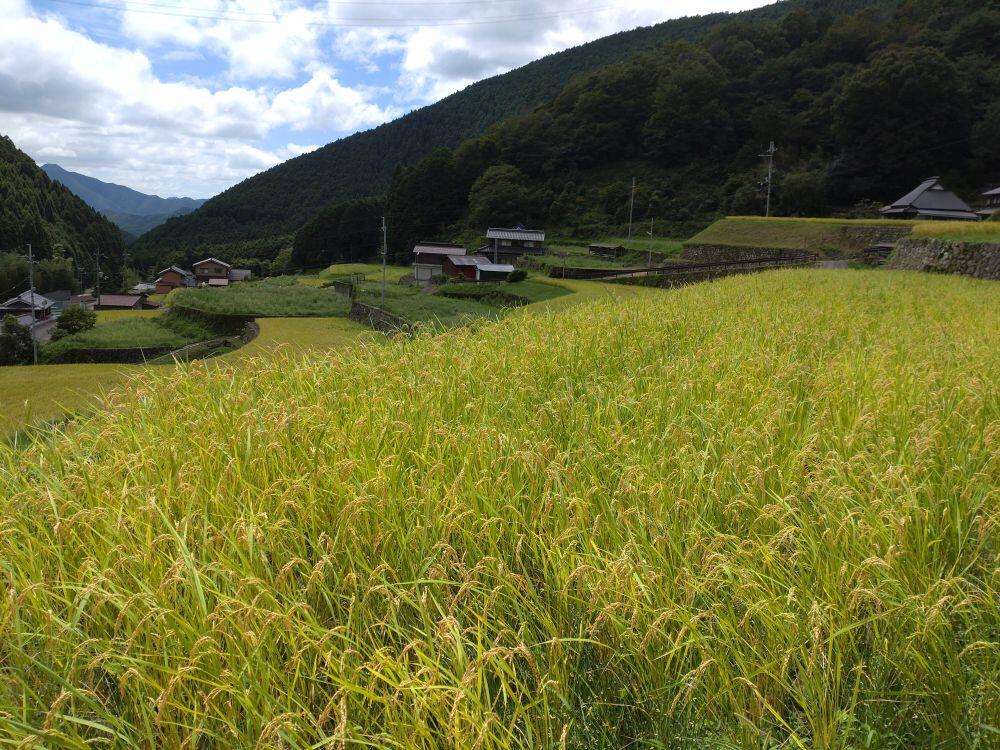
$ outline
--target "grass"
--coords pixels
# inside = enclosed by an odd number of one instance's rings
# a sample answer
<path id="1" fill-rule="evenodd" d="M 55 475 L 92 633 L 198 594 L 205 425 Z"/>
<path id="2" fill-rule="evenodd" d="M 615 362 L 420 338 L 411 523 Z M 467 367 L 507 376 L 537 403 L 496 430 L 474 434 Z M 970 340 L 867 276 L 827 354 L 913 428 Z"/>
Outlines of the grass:
<path id="1" fill-rule="evenodd" d="M 320 277 L 326 280 L 356 274 L 363 274 L 371 281 L 381 281 L 382 266 L 378 264 L 358 263 L 348 263 L 346 264 L 335 264 L 320 273 Z M 412 273 L 412 266 L 394 266 L 386 265 L 386 275 L 389 282 L 396 283 L 402 277 Z"/>
<path id="2" fill-rule="evenodd" d="M 694 747 L 881 748 L 994 746 L 1000 699 L 997 492 L 1000 410 L 1000 287 L 991 282 L 924 274 L 799 270 L 738 277 L 673 291 L 636 293 L 540 312 L 527 308 L 497 324 L 310 357 L 279 356 L 151 371 L 92 418 L 23 450 L 0 455 L 0 567 L 6 594 L 0 598 L 0 737 L 20 747 L 374 747 L 543 748 Z"/>
<path id="3" fill-rule="evenodd" d="M 397 284 L 386 284 L 384 305 L 380 282 L 369 281 L 358 285 L 358 301 L 381 307 L 411 322 L 438 325 L 449 328 L 465 324 L 476 319 L 495 319 L 516 302 L 507 298 L 514 296 L 531 303 L 553 299 L 569 293 L 566 287 L 529 278 L 523 282 L 478 284 L 474 283 L 444 284 L 436 293 L 427 293 L 421 288 Z"/>
<path id="4" fill-rule="evenodd" d="M 864 232 L 852 232 L 852 230 L 876 227 L 901 228 L 913 228 L 916 222 L 881 220 L 848 220 L 817 218 L 801 218 L 728 217 L 713 224 L 690 239 L 688 243 L 780 248 L 851 254 L 863 250 L 872 242 Z"/>
<path id="5" fill-rule="evenodd" d="M 933 222 L 920 222 L 914 228 L 913 233 L 914 237 L 920 237 L 949 240 L 974 244 L 1000 243 L 1000 222 L 959 222 L 935 221 Z"/>
<path id="6" fill-rule="evenodd" d="M 552 267 L 593 268 L 620 268 L 646 266 L 648 262 L 648 241 L 644 238 L 630 241 L 625 238 L 610 237 L 590 242 L 574 241 L 556 241 L 547 246 L 548 254 L 541 256 L 531 256 L 530 261 L 546 268 Z M 656 237 L 653 242 L 654 262 L 663 256 L 679 256 L 683 245 L 683 241 Z M 603 258 L 589 254 L 589 244 L 622 245 L 631 251 L 616 259 Z"/>
<path id="7" fill-rule="evenodd" d="M 96 311 L 97 323 L 100 324 L 140 318 L 149 318 L 159 316 L 163 311 L 150 309 L 151 310 L 100 310 Z"/>
<path id="8" fill-rule="evenodd" d="M 176 348 L 200 341 L 211 339 L 219 334 L 204 322 L 173 315 L 139 316 L 138 315 L 120 316 L 113 322 L 99 323 L 92 329 L 46 344 L 42 351 L 44 359 L 51 360 L 76 349 L 110 349 L 144 347 L 169 347 Z"/>
<path id="9" fill-rule="evenodd" d="M 174 291 L 169 304 L 213 314 L 235 316 L 280 317 L 346 316 L 349 304 L 345 298 L 331 290 L 300 283 L 297 277 L 276 277 L 258 281 L 237 283 L 221 288 L 196 288 Z"/>

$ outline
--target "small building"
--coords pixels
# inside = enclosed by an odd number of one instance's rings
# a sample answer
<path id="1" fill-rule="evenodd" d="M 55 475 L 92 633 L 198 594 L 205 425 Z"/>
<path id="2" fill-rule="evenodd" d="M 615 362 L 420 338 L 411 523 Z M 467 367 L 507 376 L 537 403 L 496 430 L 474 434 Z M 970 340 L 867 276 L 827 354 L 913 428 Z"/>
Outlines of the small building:
<path id="1" fill-rule="evenodd" d="M 11 314 L 20 320 L 37 321 L 48 319 L 52 314 L 54 303 L 47 298 L 33 291 L 26 291 L 0 304 L 0 319 Z"/>
<path id="2" fill-rule="evenodd" d="M 982 196 L 985 200 L 985 208 L 977 212 L 984 220 L 992 218 L 992 216 L 1000 211 L 1000 187 L 983 193 Z"/>
<path id="3" fill-rule="evenodd" d="M 82 306 L 88 309 L 93 309 L 97 303 L 97 298 L 89 294 L 78 294 L 70 297 L 66 302 L 65 307 L 74 306 Z"/>
<path id="4" fill-rule="evenodd" d="M 229 270 L 228 279 L 231 282 L 247 281 L 251 279 L 253 273 L 248 269 L 236 269 L 234 268 Z"/>
<path id="5" fill-rule="evenodd" d="M 147 302 L 145 295 L 107 294 L 101 294 L 97 301 L 93 309 L 100 310 L 134 310 L 149 309 L 156 306 Z"/>
<path id="6" fill-rule="evenodd" d="M 504 261 L 510 261 L 524 255 L 542 255 L 546 252 L 545 243 L 545 232 L 541 230 L 532 230 L 519 226 L 513 229 L 499 228 L 489 228 L 486 235 L 487 245 L 481 250 L 492 258 L 495 264 Z"/>
<path id="7" fill-rule="evenodd" d="M 192 266 L 195 278 L 198 283 L 206 283 L 213 279 L 229 279 L 229 273 L 232 269 L 232 265 L 213 257 L 196 262 Z"/>
<path id="8" fill-rule="evenodd" d="M 514 266 L 509 264 L 499 264 L 486 262 L 488 263 L 477 264 L 477 272 L 476 281 L 506 281 L 511 273 L 515 270 Z"/>
<path id="9" fill-rule="evenodd" d="M 468 253 L 464 246 L 446 243 L 432 242 L 420 242 L 413 248 L 414 260 L 414 280 L 422 282 L 427 282 L 444 274 L 443 267 L 445 258 L 463 256 Z"/>
<path id="10" fill-rule="evenodd" d="M 600 244 L 589 244 L 589 253 L 594 256 L 608 258 L 617 258 L 625 254 L 627 249 L 622 245 Z"/>
<path id="11" fill-rule="evenodd" d="M 153 294 L 156 290 L 156 283 L 140 282 L 127 291 L 130 294 Z"/>
<path id="12" fill-rule="evenodd" d="M 177 288 L 194 286 L 196 282 L 194 275 L 190 272 L 177 266 L 172 266 L 161 271 L 155 282 L 154 289 L 156 294 L 167 294 Z"/>
<path id="13" fill-rule="evenodd" d="M 978 221 L 981 217 L 967 204 L 955 194 L 943 186 L 939 177 L 930 177 L 909 193 L 890 205 L 883 207 L 880 212 L 885 218 L 913 220 L 943 220 Z"/>
<path id="14" fill-rule="evenodd" d="M 482 264 L 489 264 L 490 262 L 488 258 L 482 255 L 458 255 L 454 256 L 445 256 L 442 268 L 444 275 L 451 277 L 463 277 L 470 280 L 476 280 L 478 267 Z"/>
<path id="15" fill-rule="evenodd" d="M 224 287 L 228 286 L 230 282 L 228 278 L 213 278 L 208 280 L 208 286 L 213 287 Z"/>

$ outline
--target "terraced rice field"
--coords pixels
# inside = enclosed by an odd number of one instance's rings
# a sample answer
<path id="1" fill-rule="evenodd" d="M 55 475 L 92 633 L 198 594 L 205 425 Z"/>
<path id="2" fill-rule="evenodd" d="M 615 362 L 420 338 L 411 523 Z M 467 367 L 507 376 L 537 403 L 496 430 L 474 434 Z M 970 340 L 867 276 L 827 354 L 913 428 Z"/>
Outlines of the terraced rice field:
<path id="1" fill-rule="evenodd" d="M 0 738 L 20 747 L 773 748 L 993 747 L 1000 720 L 998 552 L 1000 449 L 1000 285 L 963 278 L 899 273 L 796 270 L 737 277 L 669 292 L 631 292 L 569 304 L 566 299 L 443 335 L 312 356 L 283 355 L 151 371 L 90 419 L 24 450 L 0 454 L 0 565 Z"/>

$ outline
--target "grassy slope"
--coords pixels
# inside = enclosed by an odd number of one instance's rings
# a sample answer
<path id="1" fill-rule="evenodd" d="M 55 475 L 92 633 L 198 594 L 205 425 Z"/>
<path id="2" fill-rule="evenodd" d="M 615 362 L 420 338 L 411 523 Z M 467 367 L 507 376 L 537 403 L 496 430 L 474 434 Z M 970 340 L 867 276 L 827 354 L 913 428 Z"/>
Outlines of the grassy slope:
<path id="1" fill-rule="evenodd" d="M 46 344 L 43 348 L 45 358 L 53 358 L 65 352 L 76 349 L 108 349 L 142 347 L 169 347 L 178 348 L 189 344 L 214 338 L 219 334 L 208 325 L 194 320 L 159 315 L 153 316 L 130 315 L 118 317 L 110 322 L 99 323 L 89 330 Z"/>
<path id="2" fill-rule="evenodd" d="M 100 736 L 110 744 L 178 747 L 195 733 L 217 747 L 414 746 L 573 747 L 761 745 L 796 747 L 988 746 L 996 723 L 998 666 L 990 644 L 1000 624 L 996 579 L 1000 329 L 1000 287 L 964 278 L 882 272 L 786 271 L 572 306 L 553 314 L 529 312 L 445 336 L 305 360 L 255 359 L 243 370 L 194 365 L 180 374 L 147 375 L 139 398 L 120 396 L 96 419 L 0 465 L 0 559 L 11 595 L 0 598 L 0 727 L 15 743 L 34 733 L 36 744 L 69 747 Z"/>
<path id="3" fill-rule="evenodd" d="M 259 281 L 238 283 L 222 288 L 197 288 L 178 290 L 172 297 L 171 304 L 211 313 L 226 315 L 242 315 L 266 317 L 310 316 L 346 316 L 349 305 L 346 298 L 329 289 L 324 289 L 308 284 L 300 284 L 296 277 L 279 277 Z"/>
<path id="4" fill-rule="evenodd" d="M 220 357 L 218 361 L 231 361 L 253 356 L 272 353 L 282 349 L 298 352 L 330 351 L 362 343 L 378 341 L 382 338 L 370 329 L 345 318 L 267 318 L 259 320 L 260 334 L 249 344 L 229 354 Z"/>
<path id="5" fill-rule="evenodd" d="M 864 220 L 808 219 L 748 217 L 728 217 L 713 224 L 688 241 L 694 243 L 817 250 L 835 250 L 845 252 L 858 249 L 844 244 L 842 229 L 846 227 L 873 226 L 914 226 L 915 222 Z"/>

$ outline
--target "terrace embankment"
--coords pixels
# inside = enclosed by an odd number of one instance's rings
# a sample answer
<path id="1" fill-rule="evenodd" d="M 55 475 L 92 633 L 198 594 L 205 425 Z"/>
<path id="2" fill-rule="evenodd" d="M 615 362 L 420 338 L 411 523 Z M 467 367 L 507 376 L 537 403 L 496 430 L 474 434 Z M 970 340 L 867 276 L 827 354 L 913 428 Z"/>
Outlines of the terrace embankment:
<path id="1" fill-rule="evenodd" d="M 885 267 L 898 270 L 915 270 L 965 275 L 983 279 L 1000 280 L 1000 243 L 976 244 L 938 239 L 908 239 L 898 243 Z"/>

